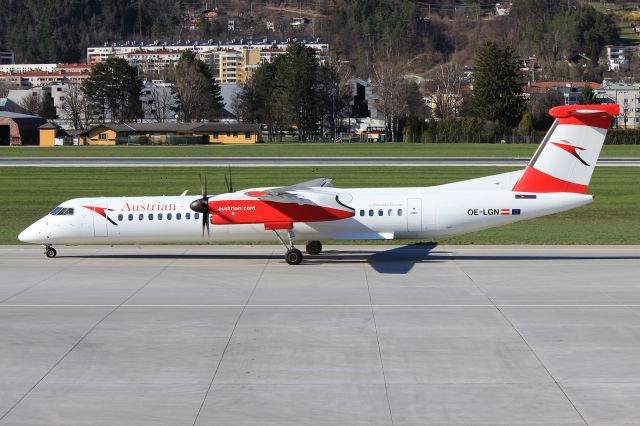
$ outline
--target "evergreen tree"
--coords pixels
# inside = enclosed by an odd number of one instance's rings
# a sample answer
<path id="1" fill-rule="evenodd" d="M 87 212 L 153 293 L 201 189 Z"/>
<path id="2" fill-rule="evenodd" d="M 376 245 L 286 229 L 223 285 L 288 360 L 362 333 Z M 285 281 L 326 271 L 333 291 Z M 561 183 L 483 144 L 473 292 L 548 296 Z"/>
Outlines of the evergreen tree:
<path id="1" fill-rule="evenodd" d="M 135 120 L 143 115 L 140 98 L 142 86 L 142 81 L 137 78 L 137 72 L 135 68 L 128 65 L 126 60 L 119 58 L 108 58 L 105 62 L 97 64 L 91 71 L 91 76 L 83 82 L 82 89 L 93 114 L 98 115 L 102 121 L 121 122 Z"/>
<path id="2" fill-rule="evenodd" d="M 473 91 L 470 101 L 471 111 L 477 117 L 485 120 L 498 122 L 503 129 L 515 126 L 519 123 L 525 108 L 525 100 L 522 95 L 523 78 L 520 72 L 517 58 L 514 51 L 510 47 L 502 48 L 492 42 L 486 42 L 480 48 L 476 57 L 475 67 L 473 77 Z"/>
<path id="3" fill-rule="evenodd" d="M 42 91 L 41 97 L 41 101 L 39 105 L 38 111 L 38 115 L 44 118 L 53 119 L 57 118 L 57 113 L 56 109 L 54 105 L 54 101 L 51 95 L 51 88 L 47 87 L 46 89 Z"/>
<path id="4" fill-rule="evenodd" d="M 274 97 L 285 109 L 285 113 L 298 129 L 299 141 L 307 141 L 309 136 L 315 132 L 318 121 L 316 115 L 316 93 L 315 89 L 318 67 L 315 51 L 300 44 L 293 44 L 288 47 L 286 55 L 279 56 L 274 63 L 276 69 Z"/>
<path id="5" fill-rule="evenodd" d="M 578 103 L 582 105 L 587 105 L 600 104 L 601 100 L 596 97 L 596 93 L 590 85 L 587 85 L 582 91 L 578 99 Z"/>

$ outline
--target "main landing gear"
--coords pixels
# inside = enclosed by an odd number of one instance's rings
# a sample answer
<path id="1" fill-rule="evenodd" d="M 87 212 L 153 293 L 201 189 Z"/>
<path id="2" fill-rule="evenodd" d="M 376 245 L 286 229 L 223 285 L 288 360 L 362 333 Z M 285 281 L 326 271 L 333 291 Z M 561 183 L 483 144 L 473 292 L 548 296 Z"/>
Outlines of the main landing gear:
<path id="1" fill-rule="evenodd" d="M 285 256 L 285 261 L 290 265 L 297 265 L 302 262 L 303 256 L 301 251 L 295 248 L 294 243 L 295 239 L 295 235 L 293 229 L 287 231 L 288 234 L 289 244 L 285 243 L 284 241 L 278 232 L 275 228 L 273 231 L 278 239 L 283 245 L 287 250 Z"/>
<path id="2" fill-rule="evenodd" d="M 287 244 L 280 235 L 276 229 L 272 229 L 278 239 L 286 249 L 285 260 L 289 265 L 297 265 L 301 263 L 303 259 L 303 253 L 294 246 L 295 236 L 293 229 L 286 230 L 287 232 L 289 243 Z M 322 249 L 322 245 L 320 241 L 309 241 L 306 246 L 306 252 L 311 255 L 316 255 L 321 253 Z"/>
<path id="3" fill-rule="evenodd" d="M 323 246 L 322 248 L 322 243 L 319 241 L 309 241 L 306 246 L 306 252 L 311 255 L 317 255 L 321 253 Z"/>
<path id="4" fill-rule="evenodd" d="M 45 254 L 48 258 L 52 258 L 56 257 L 57 253 L 57 251 L 50 245 L 46 245 L 45 248 Z"/>

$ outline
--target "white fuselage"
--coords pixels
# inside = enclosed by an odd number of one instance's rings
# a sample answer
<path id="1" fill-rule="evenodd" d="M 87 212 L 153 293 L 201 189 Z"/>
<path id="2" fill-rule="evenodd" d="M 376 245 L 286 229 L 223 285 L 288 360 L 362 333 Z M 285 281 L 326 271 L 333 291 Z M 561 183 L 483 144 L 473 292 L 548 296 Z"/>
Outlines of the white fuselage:
<path id="1" fill-rule="evenodd" d="M 573 193 L 557 193 L 523 194 L 500 188 L 494 189 L 480 178 L 480 192 L 470 180 L 461 185 L 454 184 L 422 188 L 385 188 L 349 189 L 327 188 L 326 191 L 339 195 L 340 199 L 349 200 L 348 205 L 356 211 L 352 218 L 322 222 L 294 222 L 293 227 L 297 240 L 338 240 L 435 239 L 499 226 L 564 211 L 590 203 L 593 196 Z M 250 224 L 210 225 L 210 235 L 203 234 L 202 217 L 190 209 L 190 203 L 201 197 L 188 196 L 115 197 L 79 198 L 63 202 L 60 207 L 73 209 L 73 214 L 57 215 L 49 214 L 36 222 L 22 232 L 19 237 L 21 241 L 49 245 L 168 243 L 215 242 L 240 242 L 277 241 L 272 231 L 266 230 L 262 223 Z M 105 216 L 84 206 L 104 208 Z M 232 197 L 234 194 L 223 194 L 217 197 Z M 325 188 L 314 188 L 317 193 Z"/>

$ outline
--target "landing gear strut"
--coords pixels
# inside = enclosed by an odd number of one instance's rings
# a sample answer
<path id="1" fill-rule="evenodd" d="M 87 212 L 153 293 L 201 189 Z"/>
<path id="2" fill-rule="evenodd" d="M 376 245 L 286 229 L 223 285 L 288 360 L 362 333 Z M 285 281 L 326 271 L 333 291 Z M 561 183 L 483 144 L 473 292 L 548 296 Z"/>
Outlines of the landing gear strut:
<path id="1" fill-rule="evenodd" d="M 295 248 L 294 243 L 295 239 L 295 235 L 293 229 L 288 230 L 288 234 L 289 244 L 285 243 L 278 231 L 274 229 L 273 231 L 278 239 L 283 245 L 287 250 L 285 256 L 285 261 L 290 265 L 297 265 L 301 263 L 303 258 L 303 255 L 301 251 Z"/>
<path id="2" fill-rule="evenodd" d="M 46 245 L 45 248 L 45 254 L 48 258 L 52 258 L 56 257 L 57 253 L 57 251 L 50 245 Z"/>
<path id="3" fill-rule="evenodd" d="M 309 254 L 313 255 L 317 255 L 321 253 L 323 246 L 322 248 L 322 243 L 319 241 L 309 241 L 306 246 L 306 252 Z"/>

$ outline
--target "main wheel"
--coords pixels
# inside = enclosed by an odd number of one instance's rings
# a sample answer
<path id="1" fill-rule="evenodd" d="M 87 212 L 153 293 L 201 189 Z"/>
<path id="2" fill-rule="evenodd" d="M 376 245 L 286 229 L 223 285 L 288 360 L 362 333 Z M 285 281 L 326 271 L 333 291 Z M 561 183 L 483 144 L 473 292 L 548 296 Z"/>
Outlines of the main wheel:
<path id="1" fill-rule="evenodd" d="M 309 241 L 307 245 L 306 246 L 306 252 L 309 254 L 313 255 L 317 255 L 321 253 L 323 246 L 322 248 L 322 243 L 319 241 Z"/>
<path id="2" fill-rule="evenodd" d="M 52 258 L 56 256 L 57 255 L 57 251 L 52 247 L 48 247 L 45 252 L 45 254 L 48 258 Z"/>
<path id="3" fill-rule="evenodd" d="M 292 249 L 286 252 L 285 258 L 286 262 L 290 265 L 297 265 L 301 263 L 303 256 L 302 252 L 300 250 L 296 249 Z"/>

